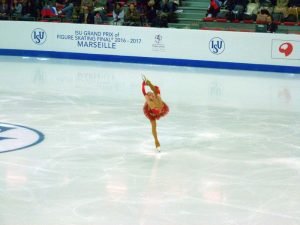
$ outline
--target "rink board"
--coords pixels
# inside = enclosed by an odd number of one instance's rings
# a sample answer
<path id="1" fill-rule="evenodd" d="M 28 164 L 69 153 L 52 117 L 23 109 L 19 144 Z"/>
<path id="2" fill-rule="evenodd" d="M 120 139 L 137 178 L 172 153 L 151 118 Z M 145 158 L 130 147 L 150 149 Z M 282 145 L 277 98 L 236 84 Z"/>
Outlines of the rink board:
<path id="1" fill-rule="evenodd" d="M 184 66 L 234 69 L 281 72 L 300 73 L 300 36 L 291 34 L 247 33 L 197 30 L 152 28 L 97 25 L 30 22 L 8 21 L 0 21 L 0 27 L 5 31 L 0 38 L 0 55 L 64 58 L 137 63 Z"/>

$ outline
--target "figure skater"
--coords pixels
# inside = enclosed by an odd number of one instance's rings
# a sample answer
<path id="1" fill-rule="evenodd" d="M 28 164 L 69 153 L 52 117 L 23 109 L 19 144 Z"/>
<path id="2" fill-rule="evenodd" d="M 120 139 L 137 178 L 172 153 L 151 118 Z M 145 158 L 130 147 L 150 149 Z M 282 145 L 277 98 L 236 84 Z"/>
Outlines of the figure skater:
<path id="1" fill-rule="evenodd" d="M 152 128 L 152 133 L 155 141 L 155 145 L 157 150 L 160 151 L 160 144 L 158 138 L 157 131 L 157 127 L 156 120 L 158 120 L 169 112 L 169 108 L 167 104 L 162 100 L 160 94 L 160 90 L 158 86 L 154 86 L 145 76 L 143 76 L 142 91 L 145 97 L 146 102 L 145 103 L 143 109 L 145 116 L 150 120 Z M 150 91 L 146 93 L 145 86 L 149 86 L 151 90 L 152 91 Z"/>

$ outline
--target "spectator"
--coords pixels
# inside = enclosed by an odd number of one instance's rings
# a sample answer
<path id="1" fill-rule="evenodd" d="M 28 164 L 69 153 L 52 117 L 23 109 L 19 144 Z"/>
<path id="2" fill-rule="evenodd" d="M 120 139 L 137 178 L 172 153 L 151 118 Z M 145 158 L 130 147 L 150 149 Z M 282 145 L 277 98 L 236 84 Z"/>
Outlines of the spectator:
<path id="1" fill-rule="evenodd" d="M 74 7 L 73 0 L 65 0 L 65 2 L 63 3 L 65 3 L 63 8 L 58 12 L 59 15 L 63 14 L 65 15 L 67 20 L 72 20 L 73 15 L 73 11 Z"/>
<path id="2" fill-rule="evenodd" d="M 172 12 L 176 12 L 178 10 L 179 4 L 180 4 L 178 0 L 170 0 L 170 3 L 172 8 Z"/>
<path id="3" fill-rule="evenodd" d="M 41 11 L 41 16 L 43 19 L 48 18 L 55 17 L 59 14 L 58 13 L 54 4 L 54 2 L 50 1 L 45 1 Z"/>
<path id="4" fill-rule="evenodd" d="M 102 18 L 100 14 L 100 12 L 96 12 L 94 18 L 94 24 L 103 24 L 103 22 Z"/>
<path id="5" fill-rule="evenodd" d="M 248 20 L 253 20 L 255 21 L 257 17 L 258 10 L 260 5 L 259 4 L 259 0 L 249 0 L 251 1 L 247 4 L 243 19 Z"/>
<path id="6" fill-rule="evenodd" d="M 36 20 L 40 20 L 41 18 L 41 12 L 43 8 L 43 6 L 42 1 L 38 0 L 34 0 L 33 2 L 34 4 L 35 12 L 34 14 L 36 18 Z"/>
<path id="7" fill-rule="evenodd" d="M 256 22 L 262 24 L 266 24 L 271 22 L 271 16 L 268 10 L 266 9 L 261 9 L 257 15 Z"/>
<path id="8" fill-rule="evenodd" d="M 147 0 L 135 0 L 136 4 L 136 6 L 137 10 L 141 13 L 144 13 L 146 11 L 147 5 L 147 3 L 148 5 Z"/>
<path id="9" fill-rule="evenodd" d="M 268 19 L 267 24 L 267 32 L 270 33 L 275 33 L 277 31 L 278 27 L 278 25 L 274 23 L 272 16 L 271 15 Z"/>
<path id="10" fill-rule="evenodd" d="M 96 12 L 100 12 L 99 13 L 103 21 L 107 19 L 107 15 L 106 17 L 107 11 L 107 4 L 108 4 L 107 0 L 95 0 L 94 5 L 94 12 L 96 15 Z"/>
<path id="11" fill-rule="evenodd" d="M 123 7 L 118 1 L 117 3 L 115 3 L 113 11 L 113 23 L 116 25 L 122 25 L 124 23 L 124 19 L 125 15 Z"/>
<path id="12" fill-rule="evenodd" d="M 232 11 L 234 15 L 235 19 L 237 19 L 241 20 L 243 16 L 245 9 L 248 3 L 248 0 L 236 0 L 235 3 L 233 11 Z"/>
<path id="13" fill-rule="evenodd" d="M 169 15 L 171 12 L 172 14 L 172 4 L 168 1 L 170 0 L 162 0 L 160 6 L 160 10 L 161 12 Z"/>
<path id="14" fill-rule="evenodd" d="M 87 23 L 87 17 L 89 13 L 89 7 L 90 9 L 93 5 L 93 4 L 92 0 L 81 0 L 81 3 L 79 11 L 79 23 Z"/>
<path id="15" fill-rule="evenodd" d="M 287 11 L 288 16 L 287 17 L 285 20 L 288 21 L 295 22 L 299 21 L 300 7 L 300 0 L 290 0 L 288 6 L 289 7 Z"/>
<path id="16" fill-rule="evenodd" d="M 282 14 L 283 18 L 283 19 L 287 17 L 288 15 L 288 4 L 289 0 L 277 0 L 276 5 L 274 8 L 274 11 L 272 11 L 276 14 L 280 14 L 280 18 Z M 280 20 L 281 20 L 281 18 L 277 19 Z"/>
<path id="17" fill-rule="evenodd" d="M 162 1 L 160 5 L 160 9 L 158 13 L 158 21 L 157 25 L 160 27 L 168 27 L 168 21 L 169 23 L 171 16 L 172 18 L 172 6 L 169 0 L 162 0 Z"/>
<path id="18" fill-rule="evenodd" d="M 147 5 L 146 14 L 147 23 L 148 25 L 153 27 L 156 26 L 157 20 L 157 9 L 155 7 L 155 2 L 154 0 L 150 0 Z"/>
<path id="19" fill-rule="evenodd" d="M 0 7 L 0 19 L 8 19 L 8 15 L 9 9 L 7 2 L 7 0 L 1 0 Z"/>
<path id="20" fill-rule="evenodd" d="M 216 17 L 219 12 L 220 12 L 221 2 L 218 0 L 210 0 L 210 2 L 207 12 L 206 16 L 209 17 Z"/>
<path id="21" fill-rule="evenodd" d="M 22 10 L 23 6 L 22 7 L 22 2 L 17 1 L 19 0 L 14 0 L 11 7 L 11 14 L 13 18 L 14 16 L 17 20 L 22 14 Z"/>
<path id="22" fill-rule="evenodd" d="M 260 0 L 260 4 L 259 13 L 262 10 L 267 10 L 271 16 L 271 14 L 272 14 L 275 3 L 276 0 Z"/>
<path id="23" fill-rule="evenodd" d="M 95 23 L 94 20 L 94 16 L 93 7 L 88 7 L 88 14 L 86 20 L 87 22 L 85 23 L 90 24 L 94 24 Z"/>
<path id="24" fill-rule="evenodd" d="M 131 26 L 139 26 L 140 24 L 140 13 L 138 12 L 134 3 L 131 3 L 129 6 L 129 7 L 126 13 L 125 14 L 124 21 L 124 25 Z"/>
<path id="25" fill-rule="evenodd" d="M 34 4 L 32 0 L 24 0 L 23 3 L 22 11 L 22 15 L 24 18 L 33 17 L 35 16 L 35 9 Z"/>
<path id="26" fill-rule="evenodd" d="M 227 0 L 223 2 L 220 8 L 220 12 L 216 15 L 216 18 L 227 19 L 227 20 L 231 20 L 235 19 L 235 16 L 232 11 L 233 11 L 233 10 L 235 6 L 235 0 Z"/>

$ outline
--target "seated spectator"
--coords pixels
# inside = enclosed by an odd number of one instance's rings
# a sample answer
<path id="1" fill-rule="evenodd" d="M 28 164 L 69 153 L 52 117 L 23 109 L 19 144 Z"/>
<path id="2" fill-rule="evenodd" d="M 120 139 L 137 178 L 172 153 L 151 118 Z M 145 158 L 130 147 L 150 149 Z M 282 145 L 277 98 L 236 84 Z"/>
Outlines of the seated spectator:
<path id="1" fill-rule="evenodd" d="M 33 4 L 34 3 L 35 12 L 34 14 L 37 20 L 40 20 L 41 18 L 41 12 L 43 8 L 43 6 L 42 1 L 38 0 L 34 0 Z"/>
<path id="2" fill-rule="evenodd" d="M 81 0 L 81 3 L 79 11 L 79 17 L 78 22 L 81 23 L 87 23 L 87 17 L 89 12 L 89 8 L 92 8 L 93 4 L 92 0 Z"/>
<path id="3" fill-rule="evenodd" d="M 251 1 L 247 4 L 245 13 L 244 14 L 243 19 L 248 20 L 253 20 L 255 21 L 257 17 L 258 10 L 260 5 L 259 4 L 259 0 L 249 0 Z"/>
<path id="4" fill-rule="evenodd" d="M 94 15 L 93 8 L 92 6 L 90 7 L 88 7 L 88 13 L 86 19 L 86 23 L 89 24 L 94 24 L 95 23 L 94 19 Z"/>
<path id="5" fill-rule="evenodd" d="M 271 16 L 268 10 L 266 9 L 262 9 L 258 12 L 256 20 L 257 23 L 266 24 L 271 22 L 272 20 Z"/>
<path id="6" fill-rule="evenodd" d="M 154 0 L 150 0 L 147 5 L 146 14 L 147 24 L 152 27 L 155 27 L 157 22 L 157 9 L 155 7 L 155 2 Z"/>
<path id="7" fill-rule="evenodd" d="M 63 14 L 65 15 L 67 20 L 71 20 L 73 16 L 73 11 L 74 7 L 73 0 L 65 0 L 65 2 L 63 3 L 65 3 L 63 8 L 58 12 L 59 15 Z"/>
<path id="8" fill-rule="evenodd" d="M 274 8 L 273 15 L 275 14 L 279 14 L 280 16 L 278 17 L 281 17 L 281 14 L 283 18 L 279 18 L 278 20 L 280 20 L 286 18 L 288 15 L 288 4 L 289 0 L 277 0 L 276 4 Z"/>
<path id="9" fill-rule="evenodd" d="M 96 14 L 98 11 L 103 21 L 107 19 L 107 15 L 106 17 L 107 11 L 107 4 L 108 4 L 107 0 L 95 0 L 94 5 L 94 13 Z"/>
<path id="10" fill-rule="evenodd" d="M 22 15 L 24 18 L 33 17 L 35 16 L 35 9 L 34 4 L 32 0 L 24 0 L 23 3 L 22 11 Z"/>
<path id="11" fill-rule="evenodd" d="M 42 7 L 41 14 L 41 18 L 43 19 L 48 18 L 55 17 L 59 14 L 58 13 L 54 4 L 54 2 L 50 1 L 45 1 L 44 5 Z"/>
<path id="12" fill-rule="evenodd" d="M 157 14 L 157 26 L 160 27 L 168 27 L 168 23 L 171 19 L 172 15 L 172 6 L 169 0 L 162 0 L 160 6 L 160 7 Z"/>
<path id="13" fill-rule="evenodd" d="M 233 11 L 232 11 L 234 15 L 235 19 L 237 19 L 241 20 L 243 16 L 244 12 L 248 2 L 248 0 L 236 0 L 235 3 Z"/>
<path id="14" fill-rule="evenodd" d="M 275 33 L 277 31 L 278 27 L 278 25 L 274 23 L 272 16 L 271 15 L 267 23 L 267 32 L 270 33 Z"/>
<path id="15" fill-rule="evenodd" d="M 2 18 L 6 18 L 8 19 L 9 8 L 7 2 L 7 0 L 1 0 L 0 7 L 0 19 Z"/>
<path id="16" fill-rule="evenodd" d="M 170 3 L 172 8 L 172 12 L 176 12 L 178 9 L 179 5 L 179 1 L 177 0 L 170 0 Z"/>
<path id="17" fill-rule="evenodd" d="M 285 17 L 285 21 L 295 22 L 299 21 L 300 11 L 300 0 L 290 0 L 288 4 L 287 16 L 288 15 L 286 19 Z"/>
<path id="18" fill-rule="evenodd" d="M 177 18 L 177 13 L 181 13 L 182 11 L 183 10 L 178 10 L 179 2 L 176 0 L 168 0 L 168 7 L 170 7 L 170 10 L 168 18 L 168 22 L 176 22 Z"/>
<path id="19" fill-rule="evenodd" d="M 145 13 L 147 5 L 147 0 L 135 0 L 137 10 L 141 13 Z"/>
<path id="20" fill-rule="evenodd" d="M 220 12 L 221 2 L 218 0 L 210 0 L 210 2 L 207 12 L 206 16 L 209 17 L 216 17 L 219 12 Z"/>
<path id="21" fill-rule="evenodd" d="M 124 22 L 124 17 L 125 15 L 123 7 L 119 2 L 115 3 L 113 11 L 113 23 L 116 25 L 122 25 Z"/>
<path id="22" fill-rule="evenodd" d="M 94 18 L 94 24 L 103 24 L 103 22 L 102 18 L 100 14 L 100 12 L 96 12 Z"/>
<path id="23" fill-rule="evenodd" d="M 134 3 L 131 3 L 129 6 L 129 7 L 126 13 L 125 14 L 124 21 L 124 25 L 131 26 L 139 26 L 140 24 L 140 13 L 138 12 Z"/>
<path id="24" fill-rule="evenodd" d="M 22 14 L 22 7 L 23 9 L 22 3 L 17 0 L 14 0 L 11 6 L 11 13 L 12 17 L 19 18 Z"/>
<path id="25" fill-rule="evenodd" d="M 260 6 L 259 11 L 263 10 L 267 10 L 268 11 L 270 15 L 272 14 L 275 3 L 275 0 L 260 0 Z"/>
<path id="26" fill-rule="evenodd" d="M 172 12 L 172 4 L 168 1 L 170 0 L 162 0 L 160 4 L 160 10 L 159 10 L 160 12 L 168 14 Z"/>
<path id="27" fill-rule="evenodd" d="M 235 0 L 227 0 L 223 2 L 220 8 L 220 12 L 216 15 L 216 18 L 221 19 L 231 20 L 236 19 L 233 17 L 235 17 L 232 11 L 233 11 L 235 4 Z"/>

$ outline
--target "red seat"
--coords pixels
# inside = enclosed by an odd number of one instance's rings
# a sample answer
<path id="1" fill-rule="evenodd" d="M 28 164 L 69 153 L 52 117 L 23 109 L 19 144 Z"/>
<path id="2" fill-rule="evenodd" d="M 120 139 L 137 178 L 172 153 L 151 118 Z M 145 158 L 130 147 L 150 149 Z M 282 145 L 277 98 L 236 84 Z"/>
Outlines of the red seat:
<path id="1" fill-rule="evenodd" d="M 251 20 L 243 20 L 243 22 L 249 24 L 249 23 L 253 23 L 255 21 Z"/>
<path id="2" fill-rule="evenodd" d="M 203 17 L 203 21 L 208 22 L 212 22 L 216 19 L 215 18 L 209 17 L 205 17 L 204 19 Z"/>
<path id="3" fill-rule="evenodd" d="M 284 25 L 289 26 L 293 26 L 297 25 L 297 22 L 284 22 Z"/>
<path id="4" fill-rule="evenodd" d="M 227 22 L 227 19 L 223 18 L 218 18 L 217 17 L 216 22 Z"/>
<path id="5" fill-rule="evenodd" d="M 280 25 L 282 23 L 279 21 L 274 21 L 273 23 L 277 25 Z"/>

